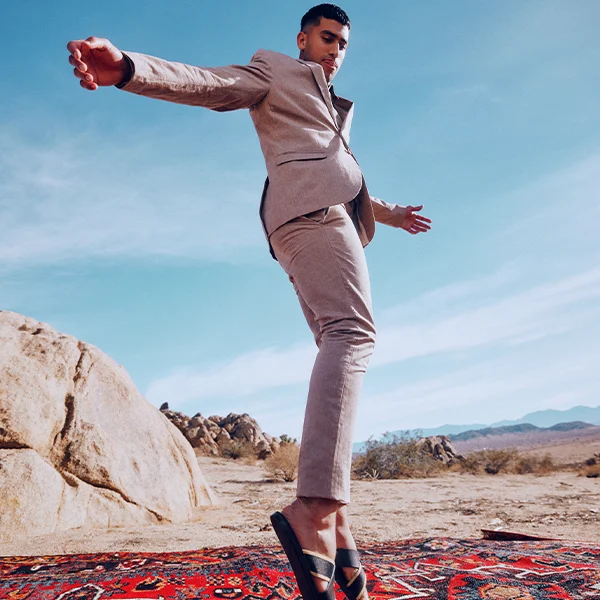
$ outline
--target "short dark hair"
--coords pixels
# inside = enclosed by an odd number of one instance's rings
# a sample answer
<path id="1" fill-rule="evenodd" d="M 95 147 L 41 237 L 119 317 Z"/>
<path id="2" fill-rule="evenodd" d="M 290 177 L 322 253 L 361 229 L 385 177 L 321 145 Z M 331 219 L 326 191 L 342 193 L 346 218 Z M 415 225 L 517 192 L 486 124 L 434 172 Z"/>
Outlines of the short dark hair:
<path id="1" fill-rule="evenodd" d="M 322 17 L 336 21 L 349 28 L 350 28 L 350 20 L 346 12 L 336 5 L 328 3 L 324 3 L 313 7 L 301 18 L 301 31 L 304 31 L 307 26 L 312 25 L 319 25 Z"/>

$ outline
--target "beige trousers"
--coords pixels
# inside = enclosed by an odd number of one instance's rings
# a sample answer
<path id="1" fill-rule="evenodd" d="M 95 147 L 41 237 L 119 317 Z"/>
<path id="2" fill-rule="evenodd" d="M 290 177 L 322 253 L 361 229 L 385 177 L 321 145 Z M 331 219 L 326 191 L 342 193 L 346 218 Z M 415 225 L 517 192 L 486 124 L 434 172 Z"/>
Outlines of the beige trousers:
<path id="1" fill-rule="evenodd" d="M 375 337 L 369 278 L 365 255 L 354 224 L 344 205 L 335 205 L 289 221 L 273 232 L 270 241 L 278 261 L 287 274 L 295 289 L 303 312 L 319 349 L 311 375 L 302 434 L 296 495 L 334 499 L 349 504 L 353 436 L 360 393 L 364 374 L 374 347 Z"/>

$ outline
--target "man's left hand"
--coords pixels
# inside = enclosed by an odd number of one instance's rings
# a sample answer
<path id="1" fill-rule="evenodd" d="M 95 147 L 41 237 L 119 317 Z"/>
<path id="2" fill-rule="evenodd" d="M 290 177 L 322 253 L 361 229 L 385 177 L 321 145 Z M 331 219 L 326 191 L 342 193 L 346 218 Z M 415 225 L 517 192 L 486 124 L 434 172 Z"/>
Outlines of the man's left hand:
<path id="1" fill-rule="evenodd" d="M 426 232 L 431 229 L 430 222 L 431 224 L 432 220 L 416 213 L 422 209 L 423 205 L 419 206 L 405 206 L 406 211 L 403 223 L 401 227 L 403 229 L 414 235 L 422 232 Z"/>

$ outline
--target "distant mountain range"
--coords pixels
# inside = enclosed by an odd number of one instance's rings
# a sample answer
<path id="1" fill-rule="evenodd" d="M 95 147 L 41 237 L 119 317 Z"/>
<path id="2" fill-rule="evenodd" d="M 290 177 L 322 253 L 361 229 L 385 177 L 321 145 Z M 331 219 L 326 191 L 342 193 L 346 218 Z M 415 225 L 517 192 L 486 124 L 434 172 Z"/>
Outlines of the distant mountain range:
<path id="1" fill-rule="evenodd" d="M 448 436 L 453 442 L 466 441 L 481 437 L 498 436 L 513 433 L 519 434 L 537 432 L 570 431 L 594 428 L 595 426 L 591 424 L 577 421 L 577 422 L 560 423 L 548 428 L 539 427 L 527 423 L 516 425 L 496 427 L 490 427 L 476 430 L 472 430 Z"/>
<path id="2" fill-rule="evenodd" d="M 489 424 L 476 424 L 452 425 L 448 424 L 440 427 L 409 430 L 411 434 L 420 434 L 424 436 L 434 436 L 439 435 L 456 436 L 464 432 L 479 431 L 490 428 L 499 428 L 520 425 L 531 425 L 534 429 L 553 428 L 558 425 L 565 424 L 569 425 L 575 422 L 592 425 L 600 426 L 600 407 L 577 406 L 566 410 L 546 410 L 529 413 L 517 420 L 504 420 Z M 365 442 L 358 442 L 353 445 L 353 452 L 363 452 Z M 389 433 L 399 435 L 407 430 L 396 430 Z"/>

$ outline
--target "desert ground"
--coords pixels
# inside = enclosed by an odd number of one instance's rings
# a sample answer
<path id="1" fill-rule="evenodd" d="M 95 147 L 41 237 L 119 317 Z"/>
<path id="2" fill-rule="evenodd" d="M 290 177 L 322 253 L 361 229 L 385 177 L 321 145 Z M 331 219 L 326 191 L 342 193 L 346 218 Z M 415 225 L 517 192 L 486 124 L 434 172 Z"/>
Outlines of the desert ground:
<path id="1" fill-rule="evenodd" d="M 481 529 L 499 529 L 567 540 L 600 543 L 600 478 L 585 478 L 572 470 L 544 476 L 522 475 L 471 475 L 452 473 L 429 479 L 399 480 L 352 481 L 350 511 L 352 528 L 357 544 L 429 537 L 482 538 Z M 277 545 L 278 541 L 270 526 L 269 515 L 292 501 L 295 496 L 295 483 L 272 482 L 259 462 L 246 464 L 228 459 L 198 456 L 199 464 L 209 483 L 218 496 L 220 504 L 201 509 L 195 521 L 183 524 L 107 529 L 78 529 L 67 532 L 0 542 L 0 556 L 19 555 L 43 555 L 124 551 L 178 551 L 234 545 Z M 535 447 L 536 454 L 551 451 L 555 459 L 571 462 L 573 458 L 582 459 L 600 451 L 595 442 L 585 441 L 546 448 Z"/>

